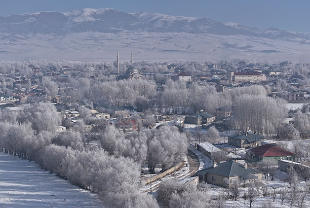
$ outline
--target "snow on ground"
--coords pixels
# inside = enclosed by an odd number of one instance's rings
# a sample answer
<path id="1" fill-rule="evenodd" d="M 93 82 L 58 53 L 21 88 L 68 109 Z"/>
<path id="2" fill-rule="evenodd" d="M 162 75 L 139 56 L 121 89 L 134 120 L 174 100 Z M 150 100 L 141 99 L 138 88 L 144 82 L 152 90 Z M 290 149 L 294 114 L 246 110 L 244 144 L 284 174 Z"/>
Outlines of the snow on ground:
<path id="1" fill-rule="evenodd" d="M 0 207 L 32 207 L 30 208 L 37 207 L 73 207 L 103 207 L 102 203 L 95 194 L 91 194 L 89 191 L 81 189 L 60 178 L 41 169 L 38 164 L 26 160 L 22 160 L 17 157 L 5 154 L 1 152 L 0 155 Z"/>
<path id="2" fill-rule="evenodd" d="M 3 33 L 0 34 L 0 56 L 1 60 L 16 61 L 41 60 L 41 59 L 56 60 L 87 61 L 114 61 L 118 50 L 120 53 L 120 62 L 129 61 L 131 50 L 134 54 L 135 60 L 140 61 L 169 61 L 182 60 L 186 61 L 225 60 L 231 60 L 240 58 L 259 61 L 271 60 L 276 61 L 288 60 L 297 61 L 308 61 L 309 47 L 307 43 L 302 43 L 299 41 L 289 41 L 281 39 L 273 39 L 250 36 L 236 35 L 193 34 L 181 32 L 175 33 L 136 32 L 125 32 L 109 33 L 92 32 L 78 33 L 72 33 L 62 36 L 47 34 L 35 34 L 10 36 Z"/>
<path id="3" fill-rule="evenodd" d="M 263 184 L 267 186 L 270 194 L 269 196 L 262 196 L 262 192 L 261 188 L 259 196 L 255 197 L 254 201 L 252 205 L 253 208 L 259 208 L 264 207 L 264 204 L 270 204 L 272 208 L 283 208 L 290 207 L 290 199 L 289 201 L 290 196 L 289 192 L 290 190 L 288 182 L 284 182 L 280 179 L 285 173 L 278 170 L 275 178 L 272 182 L 270 176 L 267 181 L 263 176 Z M 239 189 L 240 192 L 237 201 L 230 199 L 225 201 L 225 207 L 234 208 L 249 207 L 249 200 L 244 200 L 243 196 L 247 189 L 241 186 Z M 219 195 L 226 196 L 229 194 L 229 190 L 224 188 L 213 185 L 208 185 L 209 188 L 208 191 L 209 196 L 214 199 L 217 199 Z M 287 195 L 282 205 L 280 195 L 281 194 L 277 194 L 275 200 L 273 201 L 272 193 L 277 192 L 285 189 Z M 310 199 L 309 194 L 305 199 L 303 207 L 310 207 Z M 300 181 L 298 187 L 301 188 L 306 186 L 304 181 Z M 292 207 L 298 207 L 296 201 Z"/>
<path id="4" fill-rule="evenodd" d="M 305 104 L 303 103 L 287 103 L 286 106 L 287 109 L 290 110 L 299 110 L 297 109 L 301 110 Z"/>
<path id="5" fill-rule="evenodd" d="M 244 148 L 237 148 L 234 146 L 230 145 L 226 143 L 222 143 L 224 144 L 216 144 L 215 146 L 221 149 L 225 149 L 226 152 L 228 152 L 231 158 L 245 158 L 246 153 L 246 149 Z"/>
<path id="6" fill-rule="evenodd" d="M 238 133 L 238 131 L 236 130 L 232 130 L 228 131 L 220 132 L 220 136 L 222 137 L 226 137 L 234 135 Z"/>

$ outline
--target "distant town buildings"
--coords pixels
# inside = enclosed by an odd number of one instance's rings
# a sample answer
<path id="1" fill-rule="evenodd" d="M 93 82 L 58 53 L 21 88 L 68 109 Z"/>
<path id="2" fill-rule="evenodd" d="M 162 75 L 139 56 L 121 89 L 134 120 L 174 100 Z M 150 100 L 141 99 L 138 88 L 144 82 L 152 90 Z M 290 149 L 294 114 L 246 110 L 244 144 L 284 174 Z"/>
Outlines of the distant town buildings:
<path id="1" fill-rule="evenodd" d="M 239 83 L 246 82 L 260 82 L 265 81 L 267 80 L 266 75 L 259 72 L 252 71 L 250 72 L 228 72 L 228 76 L 227 76 L 230 81 Z"/>

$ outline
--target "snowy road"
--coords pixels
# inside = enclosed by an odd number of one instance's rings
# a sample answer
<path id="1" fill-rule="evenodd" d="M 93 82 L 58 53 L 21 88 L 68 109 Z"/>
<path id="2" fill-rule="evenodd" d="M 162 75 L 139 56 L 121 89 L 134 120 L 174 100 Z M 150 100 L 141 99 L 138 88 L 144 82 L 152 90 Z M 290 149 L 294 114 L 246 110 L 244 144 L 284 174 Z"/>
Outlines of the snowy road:
<path id="1" fill-rule="evenodd" d="M 21 159 L 0 152 L 0 207 L 41 207 L 39 208 L 48 207 L 102 207 L 102 203 L 97 196 L 87 191 L 70 184 L 68 181 L 61 179 L 50 173 L 41 169 L 36 163 Z"/>

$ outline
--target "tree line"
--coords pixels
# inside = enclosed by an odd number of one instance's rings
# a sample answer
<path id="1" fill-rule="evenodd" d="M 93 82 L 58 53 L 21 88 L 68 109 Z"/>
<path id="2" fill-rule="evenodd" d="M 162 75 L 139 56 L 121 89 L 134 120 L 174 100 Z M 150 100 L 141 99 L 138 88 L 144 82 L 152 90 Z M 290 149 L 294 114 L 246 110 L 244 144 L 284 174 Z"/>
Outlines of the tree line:
<path id="1" fill-rule="evenodd" d="M 24 104 L 18 111 L 1 110 L 0 116 L 1 120 L 0 125 L 0 148 L 7 153 L 26 159 L 35 161 L 43 168 L 62 177 L 79 186 L 90 190 L 96 193 L 103 198 L 103 201 L 113 207 L 158 207 L 156 201 L 149 195 L 139 193 L 141 166 L 146 163 L 149 165 L 150 172 L 154 172 L 155 167 L 161 167 L 163 170 L 167 169 L 183 160 L 188 147 L 187 137 L 175 127 L 164 126 L 158 129 L 148 130 L 126 134 L 112 126 L 108 125 L 99 133 L 99 145 L 86 144 L 86 135 L 78 131 L 68 131 L 57 133 L 57 128 L 60 124 L 60 116 L 57 112 L 53 104 L 49 103 Z"/>

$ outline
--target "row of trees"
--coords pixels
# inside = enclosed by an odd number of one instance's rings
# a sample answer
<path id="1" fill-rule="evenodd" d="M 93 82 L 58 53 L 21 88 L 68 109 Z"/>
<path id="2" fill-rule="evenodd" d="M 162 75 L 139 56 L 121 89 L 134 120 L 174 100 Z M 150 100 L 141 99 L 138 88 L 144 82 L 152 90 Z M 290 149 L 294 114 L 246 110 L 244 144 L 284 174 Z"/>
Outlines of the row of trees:
<path id="1" fill-rule="evenodd" d="M 193 61 L 176 61 L 170 65 L 166 63 L 151 63 L 143 61 L 134 63 L 135 67 L 140 71 L 151 72 L 159 73 L 158 72 L 164 73 L 171 72 L 171 66 L 173 67 L 177 66 L 178 68 L 183 70 L 188 73 L 193 74 L 199 74 L 208 72 L 213 69 L 213 64 L 217 65 L 221 69 L 231 69 L 235 70 L 241 67 L 246 67 L 263 68 L 268 69 L 268 67 L 273 67 L 284 72 L 289 72 L 292 74 L 297 73 L 302 75 L 307 76 L 310 65 L 307 63 L 299 63 L 295 64 L 290 62 L 275 63 L 265 62 L 256 62 L 254 63 L 248 60 L 244 60 L 236 59 L 237 60 L 211 62 L 207 61 L 203 62 Z M 77 71 L 82 72 L 86 72 L 90 73 L 95 71 L 97 73 L 101 71 L 117 72 L 117 66 L 116 62 L 94 62 L 62 61 L 53 61 L 42 60 L 38 61 L 12 62 L 0 62 L 0 73 L 8 73 L 13 72 L 17 69 L 23 74 L 31 73 L 33 67 L 37 67 L 43 69 L 52 69 L 55 71 L 60 71 L 64 67 L 68 67 Z M 130 65 L 130 62 L 120 62 L 120 72 L 123 74 Z M 220 69 L 216 70 L 220 71 Z"/>
<path id="2" fill-rule="evenodd" d="M 260 134 L 265 134 L 270 135 L 276 133 L 279 126 L 284 120 L 287 117 L 288 111 L 283 100 L 270 98 L 265 96 L 260 95 L 256 96 L 252 95 L 246 95 L 246 94 L 236 98 L 233 109 L 235 121 L 235 123 L 240 129 L 244 131 L 251 130 Z"/>
<path id="3" fill-rule="evenodd" d="M 100 148 L 94 147 L 86 147 L 83 138 L 85 137 L 78 132 L 73 132 L 69 131 L 61 133 L 55 133 L 55 119 L 58 115 L 54 106 L 48 103 L 40 103 L 31 105 L 25 105 L 19 113 L 15 112 L 15 118 L 8 117 L 8 111 L 1 112 L 0 133 L 0 148 L 7 153 L 27 159 L 36 161 L 45 169 L 50 171 L 68 180 L 72 183 L 97 193 L 102 197 L 105 203 L 113 207 L 158 207 L 157 203 L 151 196 L 138 192 L 140 175 L 141 165 L 130 158 L 119 155 L 114 155 Z M 51 114 L 48 113 L 51 109 Z"/>
<path id="4" fill-rule="evenodd" d="M 1 121 L 0 124 L 0 148 L 7 153 L 21 157 L 25 159 L 33 160 L 40 164 L 43 168 L 52 172 L 63 178 L 67 179 L 72 183 L 97 193 L 102 197 L 104 201 L 112 207 L 158 207 L 157 203 L 150 195 L 142 194 L 138 191 L 140 184 L 140 179 L 141 165 L 147 162 L 149 166 L 150 172 L 154 173 L 156 167 L 160 167 L 165 170 L 183 160 L 188 146 L 186 134 L 182 133 L 175 127 L 163 126 L 158 129 L 149 129 L 129 134 L 125 134 L 114 127 L 115 126 L 105 125 L 96 132 L 100 142 L 101 146 L 97 147 L 90 144 L 85 143 L 87 136 L 81 131 L 66 131 L 58 134 L 56 130 L 60 123 L 60 118 L 53 104 L 48 103 L 24 104 L 18 111 L 2 110 L 0 114 Z M 89 118 L 87 113 L 85 113 L 85 118 Z"/>
<path id="5" fill-rule="evenodd" d="M 146 162 L 148 165 L 150 173 L 155 173 L 155 167 L 161 167 L 163 171 L 182 161 L 186 153 L 188 145 L 187 138 L 185 134 L 179 132 L 179 130 L 175 127 L 163 126 L 158 129 L 146 130 L 138 132 L 134 132 L 126 135 L 121 131 L 112 126 L 108 126 L 106 130 L 102 135 L 100 139 L 101 145 L 106 151 L 112 155 L 117 156 L 122 156 L 127 157 L 132 159 L 136 162 L 141 165 Z"/>

